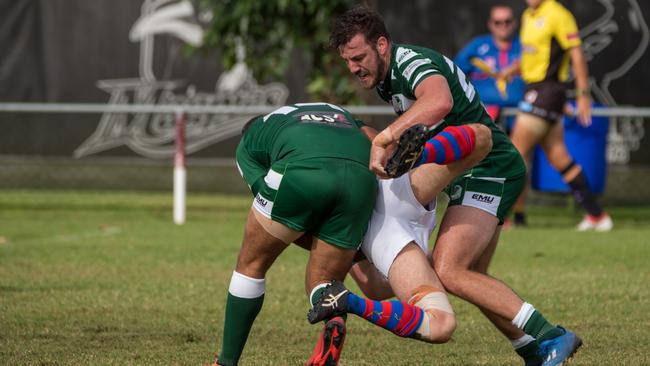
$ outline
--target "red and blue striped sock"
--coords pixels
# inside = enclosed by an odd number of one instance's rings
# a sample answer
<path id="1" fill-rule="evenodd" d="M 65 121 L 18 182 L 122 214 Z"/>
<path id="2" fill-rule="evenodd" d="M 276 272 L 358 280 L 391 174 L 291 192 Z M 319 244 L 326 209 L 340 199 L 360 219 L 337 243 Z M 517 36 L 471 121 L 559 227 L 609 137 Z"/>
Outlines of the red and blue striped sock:
<path id="1" fill-rule="evenodd" d="M 376 301 L 360 297 L 350 292 L 348 298 L 348 311 L 362 317 L 370 322 L 390 331 L 401 337 L 409 337 L 413 335 L 421 325 L 425 314 L 421 308 L 397 300 L 387 301 Z"/>
<path id="2" fill-rule="evenodd" d="M 467 156 L 474 150 L 476 142 L 475 132 L 471 127 L 464 125 L 460 126 L 448 126 L 431 139 L 426 142 L 423 152 L 416 166 L 429 163 L 434 163 L 443 165 L 452 163 L 461 159 Z"/>

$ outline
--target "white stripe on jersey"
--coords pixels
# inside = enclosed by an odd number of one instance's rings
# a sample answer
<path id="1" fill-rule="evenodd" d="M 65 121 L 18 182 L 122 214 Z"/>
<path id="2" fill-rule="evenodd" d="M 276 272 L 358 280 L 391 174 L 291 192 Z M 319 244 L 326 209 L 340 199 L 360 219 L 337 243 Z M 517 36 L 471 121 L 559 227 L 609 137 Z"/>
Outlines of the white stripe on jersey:
<path id="1" fill-rule="evenodd" d="M 290 113 L 298 109 L 298 108 L 293 107 L 289 106 L 286 106 L 279 108 L 263 117 L 264 122 L 266 122 L 269 117 L 274 114 L 283 114 L 285 115 Z"/>
<path id="2" fill-rule="evenodd" d="M 418 81 L 425 75 L 437 72 L 439 73 L 439 70 L 433 69 L 428 69 L 430 70 L 426 70 L 418 74 L 414 81 L 413 81 L 412 85 L 417 85 Z M 414 89 L 413 92 L 415 92 Z"/>
<path id="3" fill-rule="evenodd" d="M 446 61 L 448 65 L 451 70 L 452 74 L 456 73 L 455 72 L 456 66 L 453 62 L 453 61 L 448 58 L 449 57 L 443 56 L 445 61 Z"/>
<path id="4" fill-rule="evenodd" d="M 335 105 L 328 103 L 314 102 L 316 103 L 296 103 L 293 105 L 298 106 L 312 106 L 325 105 L 333 109 L 335 109 L 343 112 L 344 110 L 341 108 Z"/>
<path id="5" fill-rule="evenodd" d="M 277 191 L 279 187 L 283 177 L 283 175 L 273 170 L 269 170 L 267 174 L 264 179 L 264 180 L 268 187 L 273 189 Z"/>

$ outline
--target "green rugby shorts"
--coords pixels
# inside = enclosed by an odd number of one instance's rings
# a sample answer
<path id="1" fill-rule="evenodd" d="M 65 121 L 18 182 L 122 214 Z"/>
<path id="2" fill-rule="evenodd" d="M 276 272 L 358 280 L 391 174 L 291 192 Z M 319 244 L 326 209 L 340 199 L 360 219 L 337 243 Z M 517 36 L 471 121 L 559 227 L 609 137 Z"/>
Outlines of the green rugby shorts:
<path id="1" fill-rule="evenodd" d="M 366 166 L 350 160 L 334 158 L 312 158 L 298 161 L 274 163 L 268 173 L 253 203 L 254 208 L 264 215 L 296 231 L 307 231 L 328 243 L 346 249 L 358 249 L 363 239 L 374 207 L 377 194 L 377 182 L 375 177 Z"/>
<path id="2" fill-rule="evenodd" d="M 513 178 L 476 177 L 470 176 L 459 176 L 446 187 L 445 192 L 450 197 L 449 206 L 458 205 L 473 207 L 478 208 L 495 216 L 499 219 L 499 224 L 503 224 L 504 219 L 524 188 L 526 181 L 525 175 Z"/>

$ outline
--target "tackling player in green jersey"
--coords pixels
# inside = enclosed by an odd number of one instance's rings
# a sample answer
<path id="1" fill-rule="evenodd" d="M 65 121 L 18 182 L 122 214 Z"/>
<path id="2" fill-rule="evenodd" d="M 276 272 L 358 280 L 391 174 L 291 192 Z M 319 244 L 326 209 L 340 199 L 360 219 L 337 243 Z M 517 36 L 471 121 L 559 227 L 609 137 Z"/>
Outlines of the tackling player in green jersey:
<path id="1" fill-rule="evenodd" d="M 266 273 L 274 261 L 289 244 L 300 238 L 302 246 L 311 250 L 306 272 L 305 286 L 315 310 L 310 311 L 310 321 L 328 320 L 309 365 L 335 365 L 339 359 L 345 335 L 345 324 L 340 314 L 353 313 L 402 337 L 413 337 L 430 342 L 443 342 L 449 339 L 455 327 L 455 318 L 441 284 L 424 259 L 419 263 L 391 264 L 393 258 L 380 258 L 383 266 L 418 268 L 424 283 L 401 283 L 399 288 L 414 297 L 412 302 L 394 300 L 375 302 L 362 298 L 335 284 L 344 278 L 359 247 L 369 239 L 374 243 L 383 232 L 377 229 L 366 235 L 369 222 L 397 222 L 379 217 L 373 221 L 376 198 L 397 203 L 404 215 L 417 219 L 434 217 L 435 211 L 425 210 L 418 201 L 405 205 L 393 188 L 400 188 L 412 198 L 411 187 L 407 179 L 386 180 L 380 183 L 382 190 L 378 196 L 376 176 L 368 170 L 370 142 L 361 123 L 340 107 L 325 103 L 301 103 L 282 107 L 266 115 L 252 119 L 245 128 L 236 153 L 237 165 L 255 197 L 246 223 L 243 241 L 228 291 L 222 346 L 216 365 L 235 366 L 242 354 L 250 330 L 264 300 Z M 428 228 L 402 229 L 406 235 L 416 235 Z M 401 261 L 413 261 L 408 254 L 401 254 Z M 376 307 L 384 316 L 374 316 Z"/>
<path id="2" fill-rule="evenodd" d="M 572 332 L 551 324 L 531 305 L 523 300 L 501 281 L 487 275 L 488 266 L 497 244 L 504 217 L 523 188 L 525 176 L 525 166 L 521 157 L 504 133 L 495 126 L 480 103 L 479 97 L 460 69 L 440 53 L 424 48 L 393 43 L 381 18 L 365 7 L 359 6 L 348 11 L 336 20 L 330 39 L 330 45 L 338 51 L 350 70 L 358 79 L 365 89 L 376 88 L 381 97 L 392 104 L 399 117 L 372 140 L 370 168 L 379 176 L 386 177 L 387 148 L 397 140 L 405 130 L 418 123 L 430 126 L 435 133 L 445 126 L 479 124 L 488 126 L 492 132 L 492 151 L 474 167 L 459 175 L 448 165 L 424 164 L 409 173 L 414 192 L 432 200 L 443 187 L 449 185 L 446 191 L 451 200 L 443 218 L 432 256 L 432 265 L 448 291 L 476 305 L 509 340 L 528 365 L 558 365 L 564 363 L 582 343 Z M 429 156 L 453 153 L 454 145 L 442 146 L 432 143 L 424 149 Z M 426 157 L 424 162 L 446 160 Z"/>

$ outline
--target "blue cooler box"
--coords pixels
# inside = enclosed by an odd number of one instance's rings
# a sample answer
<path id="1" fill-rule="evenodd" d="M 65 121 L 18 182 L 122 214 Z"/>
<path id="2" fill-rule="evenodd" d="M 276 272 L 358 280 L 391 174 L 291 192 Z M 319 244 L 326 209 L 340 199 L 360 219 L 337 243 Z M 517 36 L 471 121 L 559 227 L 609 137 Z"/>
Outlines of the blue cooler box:
<path id="1" fill-rule="evenodd" d="M 593 192 L 597 194 L 602 193 L 605 188 L 607 170 L 606 151 L 607 135 L 609 127 L 609 117 L 592 117 L 592 125 L 586 128 L 578 123 L 577 118 L 565 116 L 562 121 L 565 129 L 565 142 L 569 152 L 575 161 L 581 165 Z M 534 155 L 531 180 L 531 184 L 534 189 L 545 192 L 570 192 L 569 187 L 562 181 L 561 176 L 549 163 L 541 147 L 537 146 Z"/>

